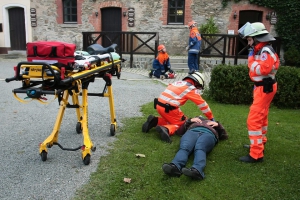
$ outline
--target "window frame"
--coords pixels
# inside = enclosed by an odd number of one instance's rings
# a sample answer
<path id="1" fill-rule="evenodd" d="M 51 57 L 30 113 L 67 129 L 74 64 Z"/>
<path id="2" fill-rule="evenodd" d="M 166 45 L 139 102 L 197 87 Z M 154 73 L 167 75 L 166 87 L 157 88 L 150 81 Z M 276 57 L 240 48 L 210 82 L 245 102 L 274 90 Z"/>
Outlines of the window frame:
<path id="1" fill-rule="evenodd" d="M 167 17 L 167 24 L 170 25 L 184 25 L 184 21 L 185 9 L 185 0 L 175 0 L 175 12 L 177 13 L 177 11 L 179 8 L 183 10 L 182 17 L 183 15 L 182 22 L 178 22 L 177 18 L 177 14 L 171 14 L 170 13 L 170 8 L 171 10 L 170 4 L 172 0 L 168 0 Z M 178 7 L 178 1 L 181 1 L 183 6 L 184 7 Z M 170 17 L 175 17 L 175 22 L 170 22 Z M 173 7 L 172 9 L 174 9 Z"/>
<path id="2" fill-rule="evenodd" d="M 76 24 L 78 23 L 77 8 L 77 0 L 63 0 L 62 3 L 63 9 L 62 7 L 63 11 L 63 23 L 66 24 Z M 76 19 L 76 21 L 72 21 L 72 19 L 75 15 Z M 66 3 L 67 3 L 70 2 L 70 6 L 67 6 Z M 72 11 L 76 10 L 75 11 L 75 12 Z M 69 19 L 71 20 L 68 20 Z"/>

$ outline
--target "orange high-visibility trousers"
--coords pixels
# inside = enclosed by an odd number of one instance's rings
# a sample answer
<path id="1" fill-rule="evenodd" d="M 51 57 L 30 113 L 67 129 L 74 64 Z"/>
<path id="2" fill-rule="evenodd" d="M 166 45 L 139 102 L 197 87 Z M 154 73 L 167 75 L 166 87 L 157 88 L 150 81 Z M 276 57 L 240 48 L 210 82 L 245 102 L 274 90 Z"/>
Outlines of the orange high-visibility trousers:
<path id="1" fill-rule="evenodd" d="M 160 117 L 158 117 L 158 123 L 157 125 L 166 127 L 169 131 L 169 136 L 174 135 L 175 131 L 185 122 L 185 118 L 186 118 L 184 114 L 181 110 L 180 108 L 172 110 L 167 113 L 165 112 L 165 108 L 158 105 L 156 107 L 157 112 L 159 113 Z"/>
<path id="2" fill-rule="evenodd" d="M 263 86 L 257 86 L 259 87 L 254 86 L 253 95 L 253 102 L 251 106 L 250 105 L 250 109 L 247 121 L 247 125 L 250 142 L 250 156 L 255 159 L 257 159 L 263 157 L 264 144 L 267 142 L 267 136 L 266 138 L 268 123 L 268 118 L 269 108 L 272 101 L 277 90 L 277 83 L 273 84 L 273 92 L 269 93 L 268 94 L 263 92 Z"/>

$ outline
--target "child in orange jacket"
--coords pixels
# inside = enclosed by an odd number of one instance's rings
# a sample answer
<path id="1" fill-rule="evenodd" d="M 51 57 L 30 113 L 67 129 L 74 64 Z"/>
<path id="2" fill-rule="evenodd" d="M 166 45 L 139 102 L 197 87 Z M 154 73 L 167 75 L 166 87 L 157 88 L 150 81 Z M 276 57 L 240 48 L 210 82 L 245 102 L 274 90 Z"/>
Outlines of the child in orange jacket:
<path id="1" fill-rule="evenodd" d="M 158 78 L 164 79 L 164 78 L 168 79 L 175 78 L 176 76 L 176 74 L 171 68 L 169 56 L 164 45 L 163 46 L 162 44 L 158 46 L 158 56 L 154 60 L 152 65 L 153 67 L 149 74 L 149 76 L 151 79 L 153 75 L 154 76 Z"/>

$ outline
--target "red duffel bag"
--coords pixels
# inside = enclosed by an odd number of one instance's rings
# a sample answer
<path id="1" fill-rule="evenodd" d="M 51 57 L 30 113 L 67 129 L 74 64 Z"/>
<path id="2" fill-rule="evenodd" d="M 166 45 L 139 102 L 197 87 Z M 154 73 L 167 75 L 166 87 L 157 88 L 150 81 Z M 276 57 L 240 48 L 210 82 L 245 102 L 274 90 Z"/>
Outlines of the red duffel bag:
<path id="1" fill-rule="evenodd" d="M 66 65 L 72 64 L 75 60 L 74 53 L 76 49 L 76 45 L 75 44 L 56 41 L 37 41 L 35 42 L 31 42 L 27 43 L 27 60 L 31 62 L 45 62 L 49 64 L 60 63 Z"/>

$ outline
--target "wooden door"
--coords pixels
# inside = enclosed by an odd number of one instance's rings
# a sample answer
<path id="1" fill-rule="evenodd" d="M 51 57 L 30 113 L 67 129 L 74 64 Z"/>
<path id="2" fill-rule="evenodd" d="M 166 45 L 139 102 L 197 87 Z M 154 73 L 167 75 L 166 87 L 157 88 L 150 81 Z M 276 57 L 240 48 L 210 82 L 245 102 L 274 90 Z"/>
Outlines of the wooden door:
<path id="1" fill-rule="evenodd" d="M 10 34 L 11 50 L 26 50 L 26 37 L 25 24 L 24 9 L 19 7 L 15 7 L 8 10 L 9 18 L 9 23 L 10 31 L 9 29 Z"/>
<path id="2" fill-rule="evenodd" d="M 121 8 L 111 7 L 107 8 L 101 9 L 101 22 L 102 26 L 101 30 L 103 31 L 116 32 L 121 32 L 122 30 L 122 22 Z M 120 46 L 120 33 L 111 33 L 106 36 L 108 37 L 104 36 L 102 39 L 102 46 L 105 47 L 109 46 L 113 43 L 119 44 L 117 45 Z"/>
<path id="3" fill-rule="evenodd" d="M 257 22 L 262 22 L 262 12 L 260 11 L 250 10 L 246 10 L 248 11 L 240 11 L 239 14 L 239 25 L 238 29 L 242 27 L 242 26 L 248 22 L 252 23 Z M 239 42 L 238 51 L 238 52 L 242 50 L 245 46 L 242 42 Z M 248 51 L 243 51 L 241 55 L 248 55 Z M 245 41 L 247 44 L 246 38 Z"/>

